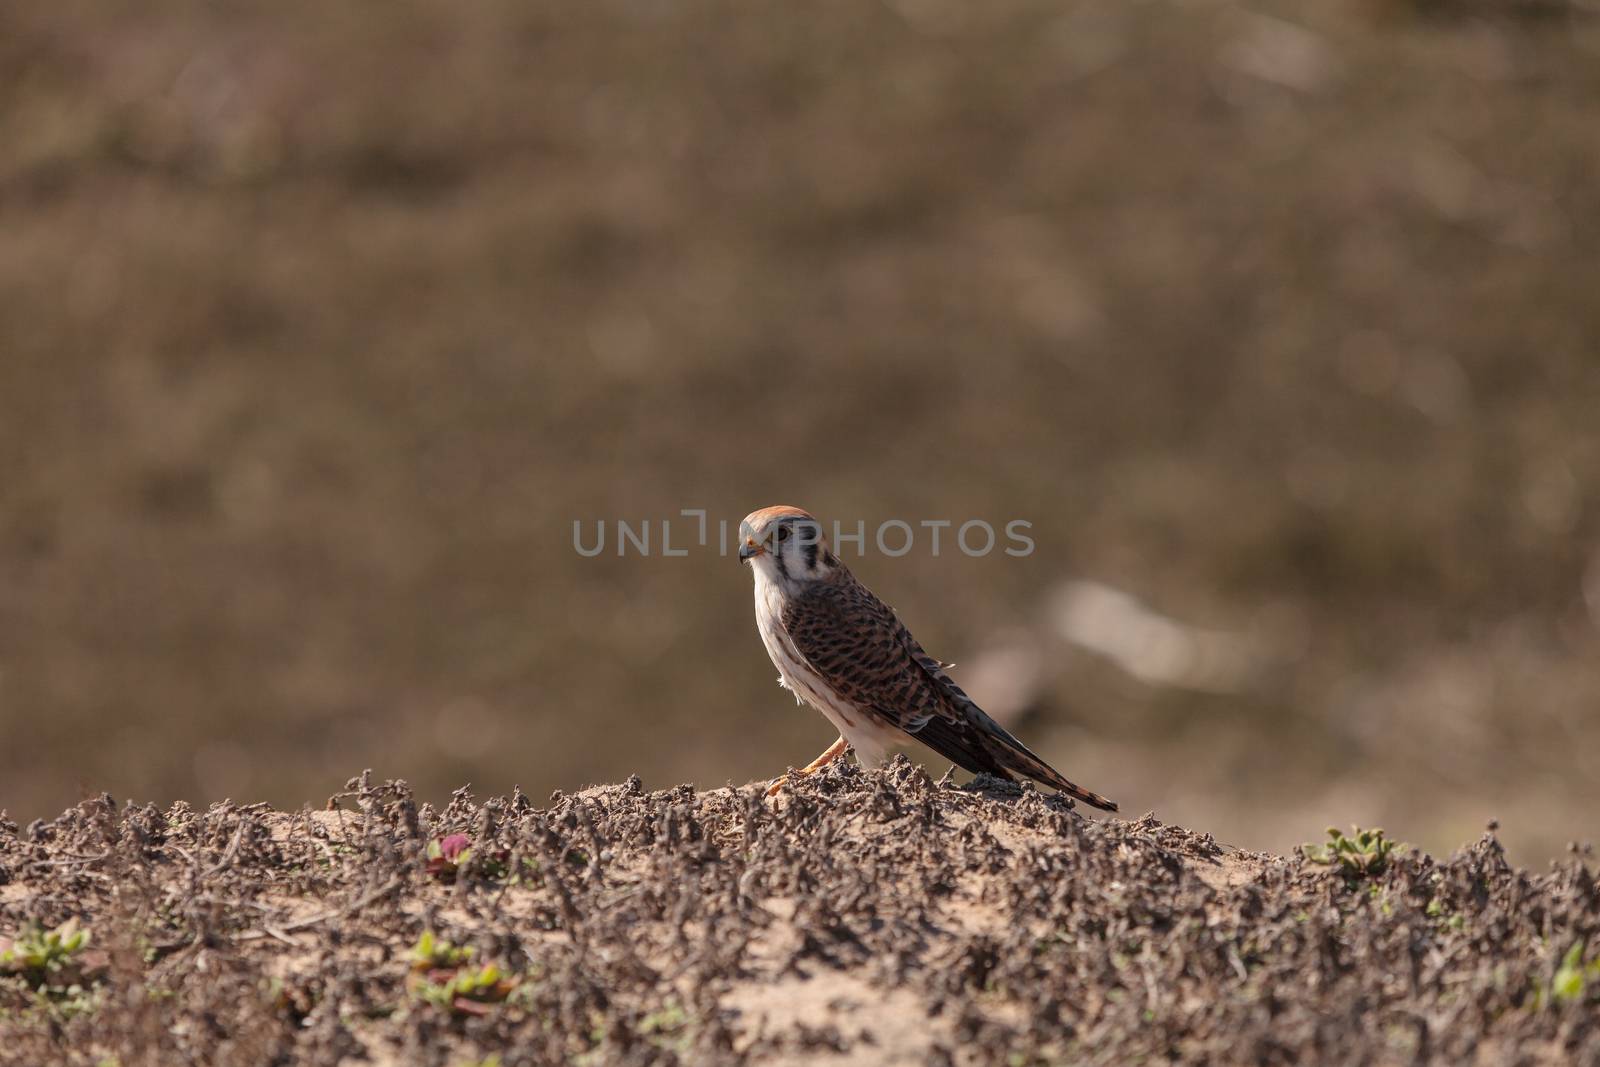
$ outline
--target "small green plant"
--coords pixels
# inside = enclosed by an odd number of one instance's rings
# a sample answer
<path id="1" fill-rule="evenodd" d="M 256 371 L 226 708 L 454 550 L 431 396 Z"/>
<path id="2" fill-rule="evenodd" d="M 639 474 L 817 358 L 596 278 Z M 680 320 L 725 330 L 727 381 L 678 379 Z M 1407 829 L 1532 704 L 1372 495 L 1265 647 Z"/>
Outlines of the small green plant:
<path id="1" fill-rule="evenodd" d="M 487 964 L 481 967 L 464 967 L 451 972 L 434 971 L 414 981 L 411 988 L 412 997 L 444 1010 L 459 1014 L 484 1014 L 491 1006 L 505 1001 L 518 984 L 515 976 L 505 975 L 495 964 Z"/>
<path id="2" fill-rule="evenodd" d="M 601 1058 L 604 1054 L 604 1045 L 608 1035 L 608 1028 L 605 1018 L 597 1012 L 590 1012 L 590 1027 L 587 1037 L 588 1048 L 569 1059 L 573 1067 L 595 1067 L 602 1062 Z"/>
<path id="3" fill-rule="evenodd" d="M 25 931 L 13 941 L 0 941 L 0 992 L 15 993 L 26 1010 L 60 1021 L 95 1012 L 100 1002 L 99 981 L 104 965 L 88 959 L 85 953 L 91 933 L 72 919 L 51 930 L 35 928 Z"/>
<path id="4" fill-rule="evenodd" d="M 1588 990 L 1600 990 L 1600 955 L 1585 962 L 1585 941 L 1579 940 L 1571 945 L 1546 986 L 1535 990 L 1532 1007 L 1538 1011 L 1559 1003 L 1582 1003 Z"/>
<path id="5" fill-rule="evenodd" d="M 643 1017 L 638 1024 L 638 1032 L 659 1048 L 670 1049 L 680 1052 L 687 1051 L 690 1036 L 687 1029 L 690 1021 L 688 1013 L 677 1002 L 669 1002 L 666 1006 Z"/>
<path id="6" fill-rule="evenodd" d="M 503 972 L 496 964 L 472 965 L 474 950 L 469 946 L 457 946 L 428 930 L 423 932 L 411 953 L 413 974 L 408 983 L 408 990 L 414 999 L 457 1014 L 484 1014 L 491 1005 L 504 1002 L 520 984 L 521 977 Z"/>
<path id="7" fill-rule="evenodd" d="M 1389 840 L 1382 829 L 1365 830 L 1352 825 L 1352 832 L 1348 836 L 1336 828 L 1330 827 L 1326 830 L 1329 840 L 1324 845 L 1310 844 L 1303 846 L 1304 855 L 1311 863 L 1340 868 L 1347 878 L 1354 880 L 1378 875 L 1388 868 L 1392 855 L 1408 850 L 1411 846 Z"/>
<path id="8" fill-rule="evenodd" d="M 641 1017 L 632 1024 L 631 1032 L 658 1049 L 675 1052 L 681 1056 L 686 1055 L 692 1040 L 692 1015 L 674 998 L 660 1008 Z M 609 1062 L 605 1046 L 611 1031 L 605 1016 L 592 1012 L 590 1029 L 587 1035 L 588 1049 L 571 1058 L 572 1067 L 595 1067 L 599 1064 Z"/>
<path id="9" fill-rule="evenodd" d="M 1463 916 L 1449 910 L 1439 899 L 1434 898 L 1426 905 L 1425 914 L 1430 918 L 1443 922 L 1445 926 L 1452 930 L 1459 931 L 1464 929 L 1465 923 Z"/>
<path id="10" fill-rule="evenodd" d="M 411 957 L 414 968 L 421 969 L 458 967 L 469 962 L 475 953 L 471 946 L 457 946 L 449 941 L 437 937 L 432 930 L 425 930 L 411 950 Z"/>
<path id="11" fill-rule="evenodd" d="M 91 933 L 78 925 L 77 919 L 70 919 L 54 929 L 46 931 L 37 929 L 25 932 L 7 948 L 0 951 L 0 972 L 20 973 L 33 978 L 42 979 L 61 969 L 88 945 Z"/>
<path id="12" fill-rule="evenodd" d="M 431 839 L 425 847 L 425 872 L 438 880 L 453 883 L 475 854 L 475 850 L 468 835 L 459 832 L 442 837 Z M 504 877 L 508 871 L 509 853 L 503 849 L 488 853 L 479 865 L 481 875 L 495 879 Z"/>
<path id="13" fill-rule="evenodd" d="M 457 833 L 429 840 L 425 849 L 425 872 L 439 880 L 453 882 L 460 868 L 469 862 L 473 853 L 469 836 Z"/>

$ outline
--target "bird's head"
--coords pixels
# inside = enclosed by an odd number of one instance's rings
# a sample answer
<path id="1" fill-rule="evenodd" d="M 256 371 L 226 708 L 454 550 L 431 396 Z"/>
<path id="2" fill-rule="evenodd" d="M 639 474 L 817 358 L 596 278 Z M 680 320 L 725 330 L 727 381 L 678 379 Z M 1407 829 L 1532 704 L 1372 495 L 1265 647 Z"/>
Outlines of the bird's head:
<path id="1" fill-rule="evenodd" d="M 829 577 L 842 566 L 830 549 L 820 523 L 805 510 L 780 504 L 754 511 L 741 522 L 739 557 L 742 562 L 748 562 L 768 579 L 788 587 Z"/>

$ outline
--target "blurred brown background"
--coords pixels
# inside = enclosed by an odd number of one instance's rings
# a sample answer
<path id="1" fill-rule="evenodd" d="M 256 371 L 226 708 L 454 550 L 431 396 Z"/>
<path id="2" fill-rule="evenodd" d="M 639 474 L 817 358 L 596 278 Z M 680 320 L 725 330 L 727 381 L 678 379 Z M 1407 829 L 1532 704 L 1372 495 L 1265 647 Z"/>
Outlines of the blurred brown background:
<path id="1" fill-rule="evenodd" d="M 850 559 L 977 697 L 1017 707 L 1021 734 L 1085 785 L 1244 846 L 1283 848 L 1354 820 L 1447 849 L 1499 816 L 1516 855 L 1536 862 L 1595 832 L 1600 784 L 1600 19 L 1580 2 L 1177 3 L 909 0 L 820 3 L 100 3 L 0 6 L 0 806 L 24 821 L 106 788 L 121 798 L 317 802 L 366 765 L 439 799 L 454 785 L 542 794 L 641 772 L 649 786 L 743 782 L 807 760 L 833 736 L 778 688 L 751 621 L 749 576 L 728 556 L 580 558 L 572 520 L 664 520 L 696 506 L 733 521 L 760 504 L 796 502 L 830 520 L 1029 519 L 1036 554 Z"/>

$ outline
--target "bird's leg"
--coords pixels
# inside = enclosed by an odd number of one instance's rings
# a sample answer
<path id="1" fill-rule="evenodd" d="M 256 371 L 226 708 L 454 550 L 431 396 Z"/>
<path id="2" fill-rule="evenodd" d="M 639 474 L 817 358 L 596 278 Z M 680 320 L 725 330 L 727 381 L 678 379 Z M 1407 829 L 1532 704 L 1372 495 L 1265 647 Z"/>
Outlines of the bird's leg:
<path id="1" fill-rule="evenodd" d="M 767 791 L 767 796 L 772 796 L 779 792 L 782 786 L 793 777 L 802 777 L 812 774 L 842 757 L 850 749 L 845 737 L 841 736 L 817 757 L 804 767 L 780 776 L 771 783 Z"/>

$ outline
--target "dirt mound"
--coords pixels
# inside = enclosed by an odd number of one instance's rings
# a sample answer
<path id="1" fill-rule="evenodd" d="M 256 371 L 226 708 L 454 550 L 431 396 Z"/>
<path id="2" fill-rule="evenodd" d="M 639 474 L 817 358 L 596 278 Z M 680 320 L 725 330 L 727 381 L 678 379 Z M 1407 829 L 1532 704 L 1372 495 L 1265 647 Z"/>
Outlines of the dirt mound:
<path id="1" fill-rule="evenodd" d="M 758 788 L 647 792 L 637 779 L 535 804 L 521 794 L 478 802 L 463 789 L 442 812 L 416 805 L 405 783 L 356 780 L 323 811 L 291 813 L 221 803 L 204 812 L 85 801 L 52 822 L 0 827 L 0 1037 L 9 1063 L 135 1064 L 832 1063 L 1600 1062 L 1600 970 L 1584 953 L 1600 940 L 1600 888 L 1579 856 L 1540 876 L 1510 867 L 1492 833 L 1448 860 L 1347 844 L 1342 863 L 1244 853 L 1154 819 L 1086 821 L 1062 801 L 986 779 L 958 788 L 899 761 L 881 772 L 839 766 L 769 802 Z"/>

